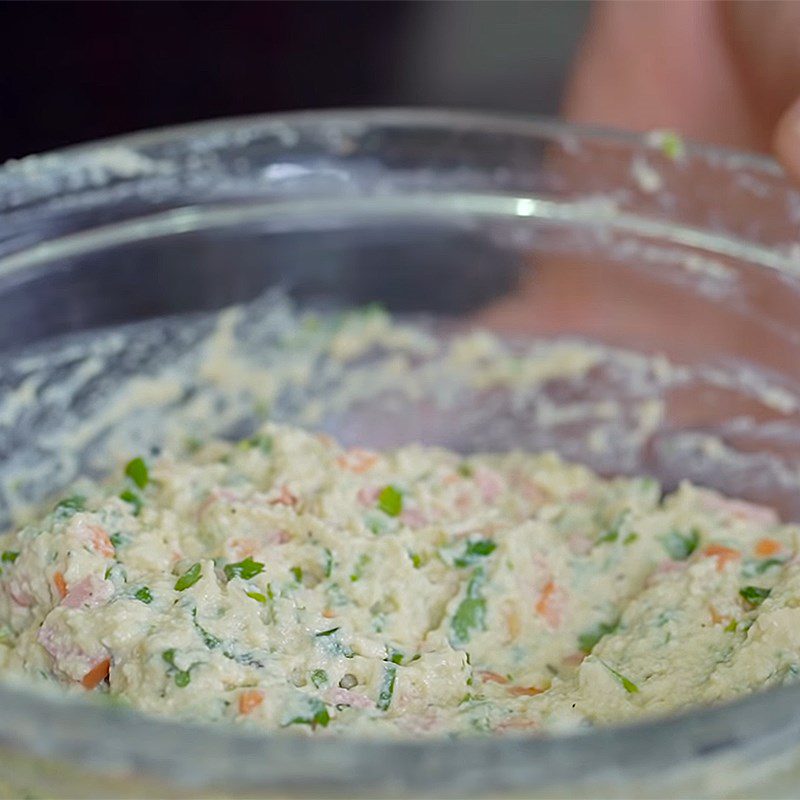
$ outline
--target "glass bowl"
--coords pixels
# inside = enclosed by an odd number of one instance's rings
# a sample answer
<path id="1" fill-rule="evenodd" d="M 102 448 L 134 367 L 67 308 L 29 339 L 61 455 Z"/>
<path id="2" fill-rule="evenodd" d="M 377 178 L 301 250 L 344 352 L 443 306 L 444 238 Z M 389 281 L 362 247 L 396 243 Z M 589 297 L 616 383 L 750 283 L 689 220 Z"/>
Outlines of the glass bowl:
<path id="1" fill-rule="evenodd" d="M 193 357 L 226 306 L 242 303 L 255 327 L 274 310 L 275 292 L 299 312 L 337 313 L 377 301 L 402 317 L 423 319 L 439 333 L 480 325 L 517 342 L 591 341 L 613 355 L 581 381 L 539 383 L 523 399 L 477 392 L 456 400 L 457 413 L 437 414 L 421 398 L 391 406 L 378 391 L 317 417 L 318 426 L 349 440 L 383 445 L 418 439 L 464 450 L 552 447 L 607 474 L 645 472 L 670 487 L 685 477 L 778 509 L 785 520 L 800 520 L 800 304 L 800 197 L 769 158 L 685 144 L 663 131 L 643 137 L 540 121 L 439 111 L 383 110 L 311 113 L 214 122 L 120 138 L 9 163 L 0 172 L 0 514 L 7 523 L 26 502 L 39 501 L 85 470 L 102 473 L 113 458 L 113 427 L 143 441 L 159 430 L 155 418 L 128 403 L 87 436 L 68 438 L 123 381 L 146 383 L 162 365 Z M 127 709 L 6 681 L 0 685 L 0 793 L 73 796 L 565 796 L 792 795 L 800 777 L 800 686 L 771 690 L 728 705 L 578 734 L 398 741 L 293 736 L 145 718 Z M 588 402 L 615 403 L 614 419 L 584 414 L 545 425 L 543 402 L 577 410 Z M 273 333 L 252 336 L 250 356 L 266 359 L 277 345 Z M 299 405 L 283 398 L 277 416 L 295 420 Z M 176 405 L 174 396 L 155 400 L 163 414 Z M 333 390 L 313 383 L 312 395 Z"/>

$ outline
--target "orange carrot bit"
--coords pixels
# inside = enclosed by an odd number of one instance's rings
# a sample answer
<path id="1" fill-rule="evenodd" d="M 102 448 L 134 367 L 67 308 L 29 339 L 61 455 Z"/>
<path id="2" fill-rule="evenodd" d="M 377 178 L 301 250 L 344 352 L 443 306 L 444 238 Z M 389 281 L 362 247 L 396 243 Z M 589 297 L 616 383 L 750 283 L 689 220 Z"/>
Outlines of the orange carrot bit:
<path id="1" fill-rule="evenodd" d="M 777 555 L 783 548 L 781 543 L 775 539 L 766 537 L 758 540 L 755 547 L 755 553 L 758 557 L 765 558 Z"/>
<path id="2" fill-rule="evenodd" d="M 327 619 L 331 619 L 335 617 L 336 616 L 336 612 L 332 609 L 327 608 L 322 611 L 322 616 Z"/>
<path id="3" fill-rule="evenodd" d="M 509 683 L 509 679 L 506 677 L 498 673 L 490 671 L 480 671 L 479 674 L 481 678 L 484 682 L 492 682 L 500 684 L 505 684 Z"/>
<path id="4" fill-rule="evenodd" d="M 378 455 L 370 451 L 358 448 L 354 448 L 342 453 L 336 460 L 337 465 L 343 469 L 358 474 L 362 474 L 372 468 L 378 460 Z"/>
<path id="5" fill-rule="evenodd" d="M 564 593 L 553 580 L 549 580 L 545 585 L 536 603 L 535 608 L 536 612 L 544 619 L 548 626 L 552 629 L 558 628 L 561 622 L 562 613 L 564 601 Z"/>
<path id="6" fill-rule="evenodd" d="M 56 571 L 53 576 L 53 581 L 57 592 L 60 598 L 64 599 L 68 592 L 68 587 L 65 579 L 63 575 L 60 571 Z"/>
<path id="7" fill-rule="evenodd" d="M 514 696 L 534 696 L 543 692 L 544 690 L 536 687 L 512 686 L 507 689 L 508 693 Z"/>
<path id="8" fill-rule="evenodd" d="M 108 558 L 113 558 L 115 555 L 115 549 L 106 530 L 99 526 L 89 526 L 90 539 L 94 550 L 101 555 Z"/>
<path id="9" fill-rule="evenodd" d="M 82 686 L 88 690 L 94 689 L 104 680 L 108 677 L 110 669 L 110 659 L 104 659 L 94 666 L 85 674 L 81 680 Z"/>
<path id="10" fill-rule="evenodd" d="M 738 550 L 719 544 L 711 544 L 705 548 L 703 552 L 706 556 L 716 558 L 716 570 L 721 573 L 729 562 L 737 560 L 741 558 L 741 554 Z"/>
<path id="11" fill-rule="evenodd" d="M 239 696 L 238 703 L 239 713 L 242 715 L 248 715 L 262 704 L 264 700 L 264 695 L 263 691 L 256 689 L 249 689 L 242 692 Z"/>
<path id="12" fill-rule="evenodd" d="M 725 622 L 726 618 L 720 615 L 713 604 L 709 604 L 709 609 L 712 623 L 716 625 Z"/>

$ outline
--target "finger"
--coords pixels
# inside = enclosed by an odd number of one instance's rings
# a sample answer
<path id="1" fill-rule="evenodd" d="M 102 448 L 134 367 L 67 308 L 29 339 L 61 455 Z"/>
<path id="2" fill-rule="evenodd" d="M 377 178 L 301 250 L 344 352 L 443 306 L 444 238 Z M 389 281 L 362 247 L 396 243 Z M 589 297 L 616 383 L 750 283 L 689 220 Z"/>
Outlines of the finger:
<path id="1" fill-rule="evenodd" d="M 778 159 L 792 178 L 800 183 L 800 97 L 798 97 L 783 114 L 776 128 L 773 141 L 773 149 Z"/>

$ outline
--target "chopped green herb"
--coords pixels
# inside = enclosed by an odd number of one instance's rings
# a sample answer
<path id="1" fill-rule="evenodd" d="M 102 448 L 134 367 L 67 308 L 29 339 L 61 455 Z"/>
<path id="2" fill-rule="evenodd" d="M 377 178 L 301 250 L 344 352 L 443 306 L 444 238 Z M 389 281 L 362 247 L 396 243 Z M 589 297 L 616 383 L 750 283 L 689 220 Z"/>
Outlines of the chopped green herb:
<path id="1" fill-rule="evenodd" d="M 619 536 L 619 530 L 613 527 L 604 531 L 596 540 L 596 544 L 607 543 L 611 543 L 616 542 Z"/>
<path id="2" fill-rule="evenodd" d="M 4 563 L 14 563 L 17 559 L 19 555 L 19 551 L 4 551 L 0 557 L 0 561 Z"/>
<path id="3" fill-rule="evenodd" d="M 256 435 L 254 436 L 240 441 L 238 446 L 242 449 L 248 450 L 251 449 L 257 449 L 266 454 L 270 454 L 272 451 L 274 442 L 272 437 L 267 435 Z"/>
<path id="4" fill-rule="evenodd" d="M 756 607 L 762 604 L 766 598 L 770 595 L 772 589 L 753 586 L 746 586 L 739 590 L 740 596 L 746 600 L 751 606 Z"/>
<path id="5" fill-rule="evenodd" d="M 283 723 L 284 726 L 294 724 L 305 724 L 310 725 L 313 729 L 317 726 L 326 727 L 330 721 L 330 717 L 325 705 L 321 700 L 311 697 L 306 698 L 307 706 L 306 710 L 290 718 Z"/>
<path id="6" fill-rule="evenodd" d="M 198 582 L 201 577 L 201 565 L 199 562 L 192 565 L 184 574 L 179 577 L 174 586 L 176 591 L 183 591 L 189 588 Z"/>
<path id="7" fill-rule="evenodd" d="M 412 564 L 415 569 L 419 569 L 422 565 L 422 557 L 417 553 L 413 552 L 409 554 Z"/>
<path id="8" fill-rule="evenodd" d="M 498 547 L 494 541 L 487 539 L 483 539 L 470 542 L 467 544 L 463 554 L 455 558 L 453 562 L 456 567 L 463 568 L 470 566 L 480 559 L 489 555 Z"/>
<path id="9" fill-rule="evenodd" d="M 389 707 L 391 703 L 394 691 L 395 685 L 397 668 L 395 664 L 387 664 L 384 671 L 384 675 L 376 704 L 378 710 L 386 711 Z"/>
<path id="10" fill-rule="evenodd" d="M 194 627 L 200 635 L 206 647 L 212 651 L 221 645 L 221 640 L 203 628 L 197 620 L 197 608 L 195 607 L 192 611 L 192 619 Z M 226 651 L 224 655 L 229 658 L 235 659 L 236 657 L 232 654 Z"/>
<path id="11" fill-rule="evenodd" d="M 124 490 L 119 496 L 122 500 L 132 505 L 134 515 L 138 516 L 143 506 L 143 502 L 137 493 L 136 493 L 131 490 Z"/>
<path id="12" fill-rule="evenodd" d="M 224 574 L 229 581 L 236 577 L 248 580 L 263 572 L 265 565 L 261 562 L 254 561 L 250 556 L 239 562 L 228 564 L 224 566 Z"/>
<path id="13" fill-rule="evenodd" d="M 700 535 L 698 529 L 692 529 L 687 535 L 675 530 L 670 532 L 665 536 L 661 538 L 662 544 L 672 559 L 678 561 L 682 561 L 688 559 L 697 548 L 700 541 Z"/>
<path id="14" fill-rule="evenodd" d="M 736 632 L 738 625 L 736 620 L 731 620 L 725 627 L 723 630 L 727 632 Z"/>
<path id="15" fill-rule="evenodd" d="M 323 549 L 325 553 L 324 574 L 326 578 L 330 578 L 332 573 L 334 562 L 333 555 L 331 550 L 327 547 Z"/>
<path id="16" fill-rule="evenodd" d="M 54 510 L 63 516 L 70 516 L 75 513 L 85 509 L 86 498 L 85 496 L 77 494 L 63 499 L 56 505 Z"/>
<path id="17" fill-rule="evenodd" d="M 333 628 L 322 631 L 315 634 L 316 637 L 325 637 L 330 636 L 337 632 L 341 628 L 337 626 Z"/>
<path id="18" fill-rule="evenodd" d="M 579 649 L 586 654 L 590 653 L 602 637 L 615 631 L 618 626 L 618 622 L 610 623 L 600 622 L 579 635 L 578 640 Z"/>
<path id="19" fill-rule="evenodd" d="M 623 545 L 629 545 L 636 541 L 639 537 L 637 533 L 633 532 L 627 534 L 623 540 Z"/>
<path id="20" fill-rule="evenodd" d="M 151 591 L 147 586 L 143 586 L 135 592 L 134 597 L 138 600 L 146 604 L 150 604 L 153 598 Z"/>
<path id="21" fill-rule="evenodd" d="M 328 683 L 329 678 L 326 671 L 322 669 L 315 669 L 311 674 L 311 682 L 316 688 L 320 688 Z"/>
<path id="22" fill-rule="evenodd" d="M 139 489 L 143 489 L 149 484 L 149 471 L 147 466 L 141 456 L 129 461 L 125 469 L 125 473 L 134 483 Z"/>
<path id="23" fill-rule="evenodd" d="M 467 462 L 462 462 L 458 465 L 457 470 L 458 474 L 463 477 L 468 478 L 473 477 L 474 473 L 473 467 Z"/>
<path id="24" fill-rule="evenodd" d="M 396 517 L 401 514 L 403 506 L 403 494 L 390 484 L 383 488 L 378 497 L 378 508 L 389 516 Z"/>
<path id="25" fill-rule="evenodd" d="M 350 581 L 355 582 L 359 580 L 363 577 L 364 570 L 371 560 L 367 554 L 362 553 L 359 557 L 350 576 Z"/>
<path id="26" fill-rule="evenodd" d="M 302 583 L 303 575 L 303 571 L 301 567 L 296 566 L 289 569 L 297 583 Z"/>
<path id="27" fill-rule="evenodd" d="M 785 564 L 785 560 L 777 558 L 770 558 L 763 560 L 747 560 L 743 566 L 741 573 L 743 577 L 753 577 L 757 575 L 762 575 L 772 569 L 780 567 Z"/>
<path id="28" fill-rule="evenodd" d="M 454 644 L 463 644 L 468 641 L 473 630 L 485 629 L 486 607 L 486 601 L 480 594 L 480 588 L 484 577 L 482 568 L 477 568 L 473 574 L 467 587 L 466 595 L 459 605 L 451 621 L 451 627 Z"/>
<path id="29" fill-rule="evenodd" d="M 113 533 L 109 538 L 111 542 L 115 549 L 120 547 L 121 545 L 125 543 L 126 539 L 121 533 Z"/>
<path id="30" fill-rule="evenodd" d="M 400 651 L 394 648 L 388 647 L 387 650 L 387 660 L 392 663 L 399 665 L 402 665 L 404 658 L 404 654 Z"/>
<path id="31" fill-rule="evenodd" d="M 265 604 L 267 603 L 267 599 L 266 595 L 256 591 L 247 591 L 246 595 L 252 599 L 260 603 Z"/>
<path id="32" fill-rule="evenodd" d="M 597 659 L 617 680 L 629 694 L 637 693 L 639 690 L 638 686 L 616 670 L 614 669 L 604 661 L 601 659 Z"/>
<path id="33" fill-rule="evenodd" d="M 175 663 L 175 650 L 171 648 L 162 653 L 162 658 L 170 667 L 169 674 L 173 674 L 175 683 L 180 689 L 185 687 L 191 682 L 190 670 L 180 670 Z"/>

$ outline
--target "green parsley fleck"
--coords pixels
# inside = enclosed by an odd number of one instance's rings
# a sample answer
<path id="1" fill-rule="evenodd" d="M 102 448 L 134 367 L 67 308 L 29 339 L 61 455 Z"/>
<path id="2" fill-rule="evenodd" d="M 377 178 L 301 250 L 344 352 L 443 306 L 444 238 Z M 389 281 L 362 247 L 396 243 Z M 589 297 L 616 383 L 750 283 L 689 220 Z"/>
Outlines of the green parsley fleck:
<path id="1" fill-rule="evenodd" d="M 726 632 L 736 632 L 738 625 L 737 621 L 733 618 L 725 627 L 723 630 Z"/>
<path id="2" fill-rule="evenodd" d="M 626 677 L 606 663 L 606 662 L 598 658 L 598 660 L 613 676 L 629 694 L 637 693 L 639 690 L 638 686 Z"/>
<path id="3" fill-rule="evenodd" d="M 754 607 L 760 606 L 771 593 L 771 589 L 754 586 L 746 586 L 739 590 L 740 596 L 748 603 Z"/>
<path id="4" fill-rule="evenodd" d="M 143 502 L 137 493 L 136 493 L 131 490 L 125 490 L 118 496 L 124 501 L 132 505 L 133 507 L 133 512 L 134 516 L 138 516 L 143 506 Z"/>
<path id="5" fill-rule="evenodd" d="M 112 534 L 109 538 L 111 542 L 115 549 L 119 548 L 119 547 L 125 543 L 126 539 L 122 534 L 117 532 L 117 533 Z"/>
<path id="6" fill-rule="evenodd" d="M 151 591 L 147 586 L 143 586 L 135 592 L 134 597 L 138 600 L 146 604 L 150 604 L 152 602 L 153 598 Z"/>
<path id="7" fill-rule="evenodd" d="M 678 561 L 682 561 L 688 559 L 697 548 L 700 541 L 700 532 L 696 529 L 692 529 L 687 535 L 675 530 L 670 532 L 665 536 L 661 538 L 662 544 L 672 559 Z"/>
<path id="8" fill-rule="evenodd" d="M 266 595 L 256 591 L 248 591 L 244 594 L 259 603 L 266 604 L 268 599 Z"/>
<path id="9" fill-rule="evenodd" d="M 289 569 L 297 583 L 302 583 L 303 575 L 303 571 L 301 567 L 296 566 Z"/>
<path id="10" fill-rule="evenodd" d="M 419 569 L 422 565 L 422 557 L 417 553 L 413 552 L 409 554 L 412 564 L 415 569 Z"/>
<path id="11" fill-rule="evenodd" d="M 770 558 L 762 560 L 754 560 L 750 559 L 745 562 L 741 571 L 742 577 L 753 577 L 757 575 L 762 575 L 772 569 L 780 567 L 785 564 L 785 559 L 775 558 Z"/>
<path id="12" fill-rule="evenodd" d="M 190 567 L 184 574 L 179 577 L 174 586 L 176 591 L 183 591 L 189 588 L 195 584 L 200 580 L 202 570 L 201 565 L 198 561 Z"/>
<path id="13" fill-rule="evenodd" d="M 660 135 L 660 147 L 663 154 L 668 158 L 672 160 L 677 160 L 682 158 L 685 154 L 685 146 L 683 140 L 680 135 L 673 131 L 663 131 Z"/>
<path id="14" fill-rule="evenodd" d="M 396 517 L 401 514 L 403 506 L 403 494 L 392 485 L 387 485 L 380 493 L 378 497 L 378 508 L 389 516 Z"/>
<path id="15" fill-rule="evenodd" d="M 623 540 L 623 545 L 627 546 L 638 540 L 639 537 L 637 533 L 633 532 L 629 532 Z"/>
<path id="16" fill-rule="evenodd" d="M 486 601 L 480 594 L 480 589 L 484 576 L 482 568 L 477 568 L 473 574 L 467 587 L 466 595 L 459 605 L 451 621 L 452 638 L 453 644 L 463 644 L 468 641 L 473 630 L 485 629 L 486 607 Z"/>
<path id="17" fill-rule="evenodd" d="M 394 691 L 395 685 L 397 668 L 395 664 L 387 664 L 384 671 L 384 675 L 376 704 L 377 708 L 382 711 L 386 711 L 389 707 L 391 703 Z"/>
<path id="18" fill-rule="evenodd" d="M 63 499 L 56 505 L 54 510 L 63 516 L 70 516 L 75 513 L 85 509 L 86 498 L 85 496 L 77 494 Z"/>
<path id="19" fill-rule="evenodd" d="M 469 478 L 473 477 L 474 473 L 473 467 L 467 462 L 465 461 L 458 464 L 457 471 L 459 475 L 465 478 Z"/>
<path id="20" fill-rule="evenodd" d="M 324 548 L 325 556 L 324 571 L 324 575 L 326 578 L 330 578 L 333 570 L 334 560 L 332 552 L 328 547 Z"/>
<path id="21" fill-rule="evenodd" d="M 584 654 L 589 654 L 600 640 L 606 635 L 614 632 L 618 626 L 618 622 L 608 623 L 601 621 L 578 636 L 578 647 Z"/>
<path id="22" fill-rule="evenodd" d="M 263 572 L 264 567 L 264 563 L 255 561 L 249 556 L 242 561 L 225 565 L 223 571 L 228 581 L 232 580 L 235 576 L 244 580 L 248 580 Z"/>
<path id="23" fill-rule="evenodd" d="M 17 559 L 19 555 L 19 551 L 13 551 L 7 550 L 2 553 L 2 556 L 0 556 L 0 560 L 4 563 L 14 563 Z"/>
<path id="24" fill-rule="evenodd" d="M 364 571 L 370 561 L 370 557 L 363 552 L 359 557 L 349 577 L 351 582 L 356 582 L 363 577 Z"/>
<path id="25" fill-rule="evenodd" d="M 325 637 L 330 636 L 340 630 L 339 626 L 333 628 L 318 632 L 314 635 L 317 637 Z"/>
<path id="26" fill-rule="evenodd" d="M 147 465 L 141 457 L 133 458 L 126 466 L 125 471 L 126 476 L 130 478 L 139 489 L 143 489 L 149 484 L 149 473 Z"/>
<path id="27" fill-rule="evenodd" d="M 162 653 L 162 659 L 171 667 L 167 674 L 173 674 L 175 683 L 180 689 L 185 687 L 191 682 L 190 670 L 180 670 L 175 663 L 175 649 L 171 648 Z"/>
<path id="28" fill-rule="evenodd" d="M 480 559 L 489 555 L 498 547 L 494 541 L 487 539 L 483 539 L 470 542 L 467 544 L 463 554 L 455 558 L 453 562 L 456 567 L 463 568 L 470 566 Z"/>
<path id="29" fill-rule="evenodd" d="M 313 729 L 317 726 L 326 727 L 330 721 L 330 716 L 324 703 L 320 699 L 310 697 L 306 698 L 308 709 L 290 718 L 283 723 L 284 726 L 294 724 L 305 724 L 310 725 Z"/>
<path id="30" fill-rule="evenodd" d="M 328 683 L 329 678 L 327 672 L 323 669 L 315 669 L 311 674 L 311 682 L 316 688 L 320 688 Z"/>
<path id="31" fill-rule="evenodd" d="M 274 442 L 272 437 L 267 435 L 255 435 L 255 436 L 245 439 L 239 442 L 239 448 L 244 450 L 257 449 L 264 454 L 270 454 L 272 451 Z"/>

